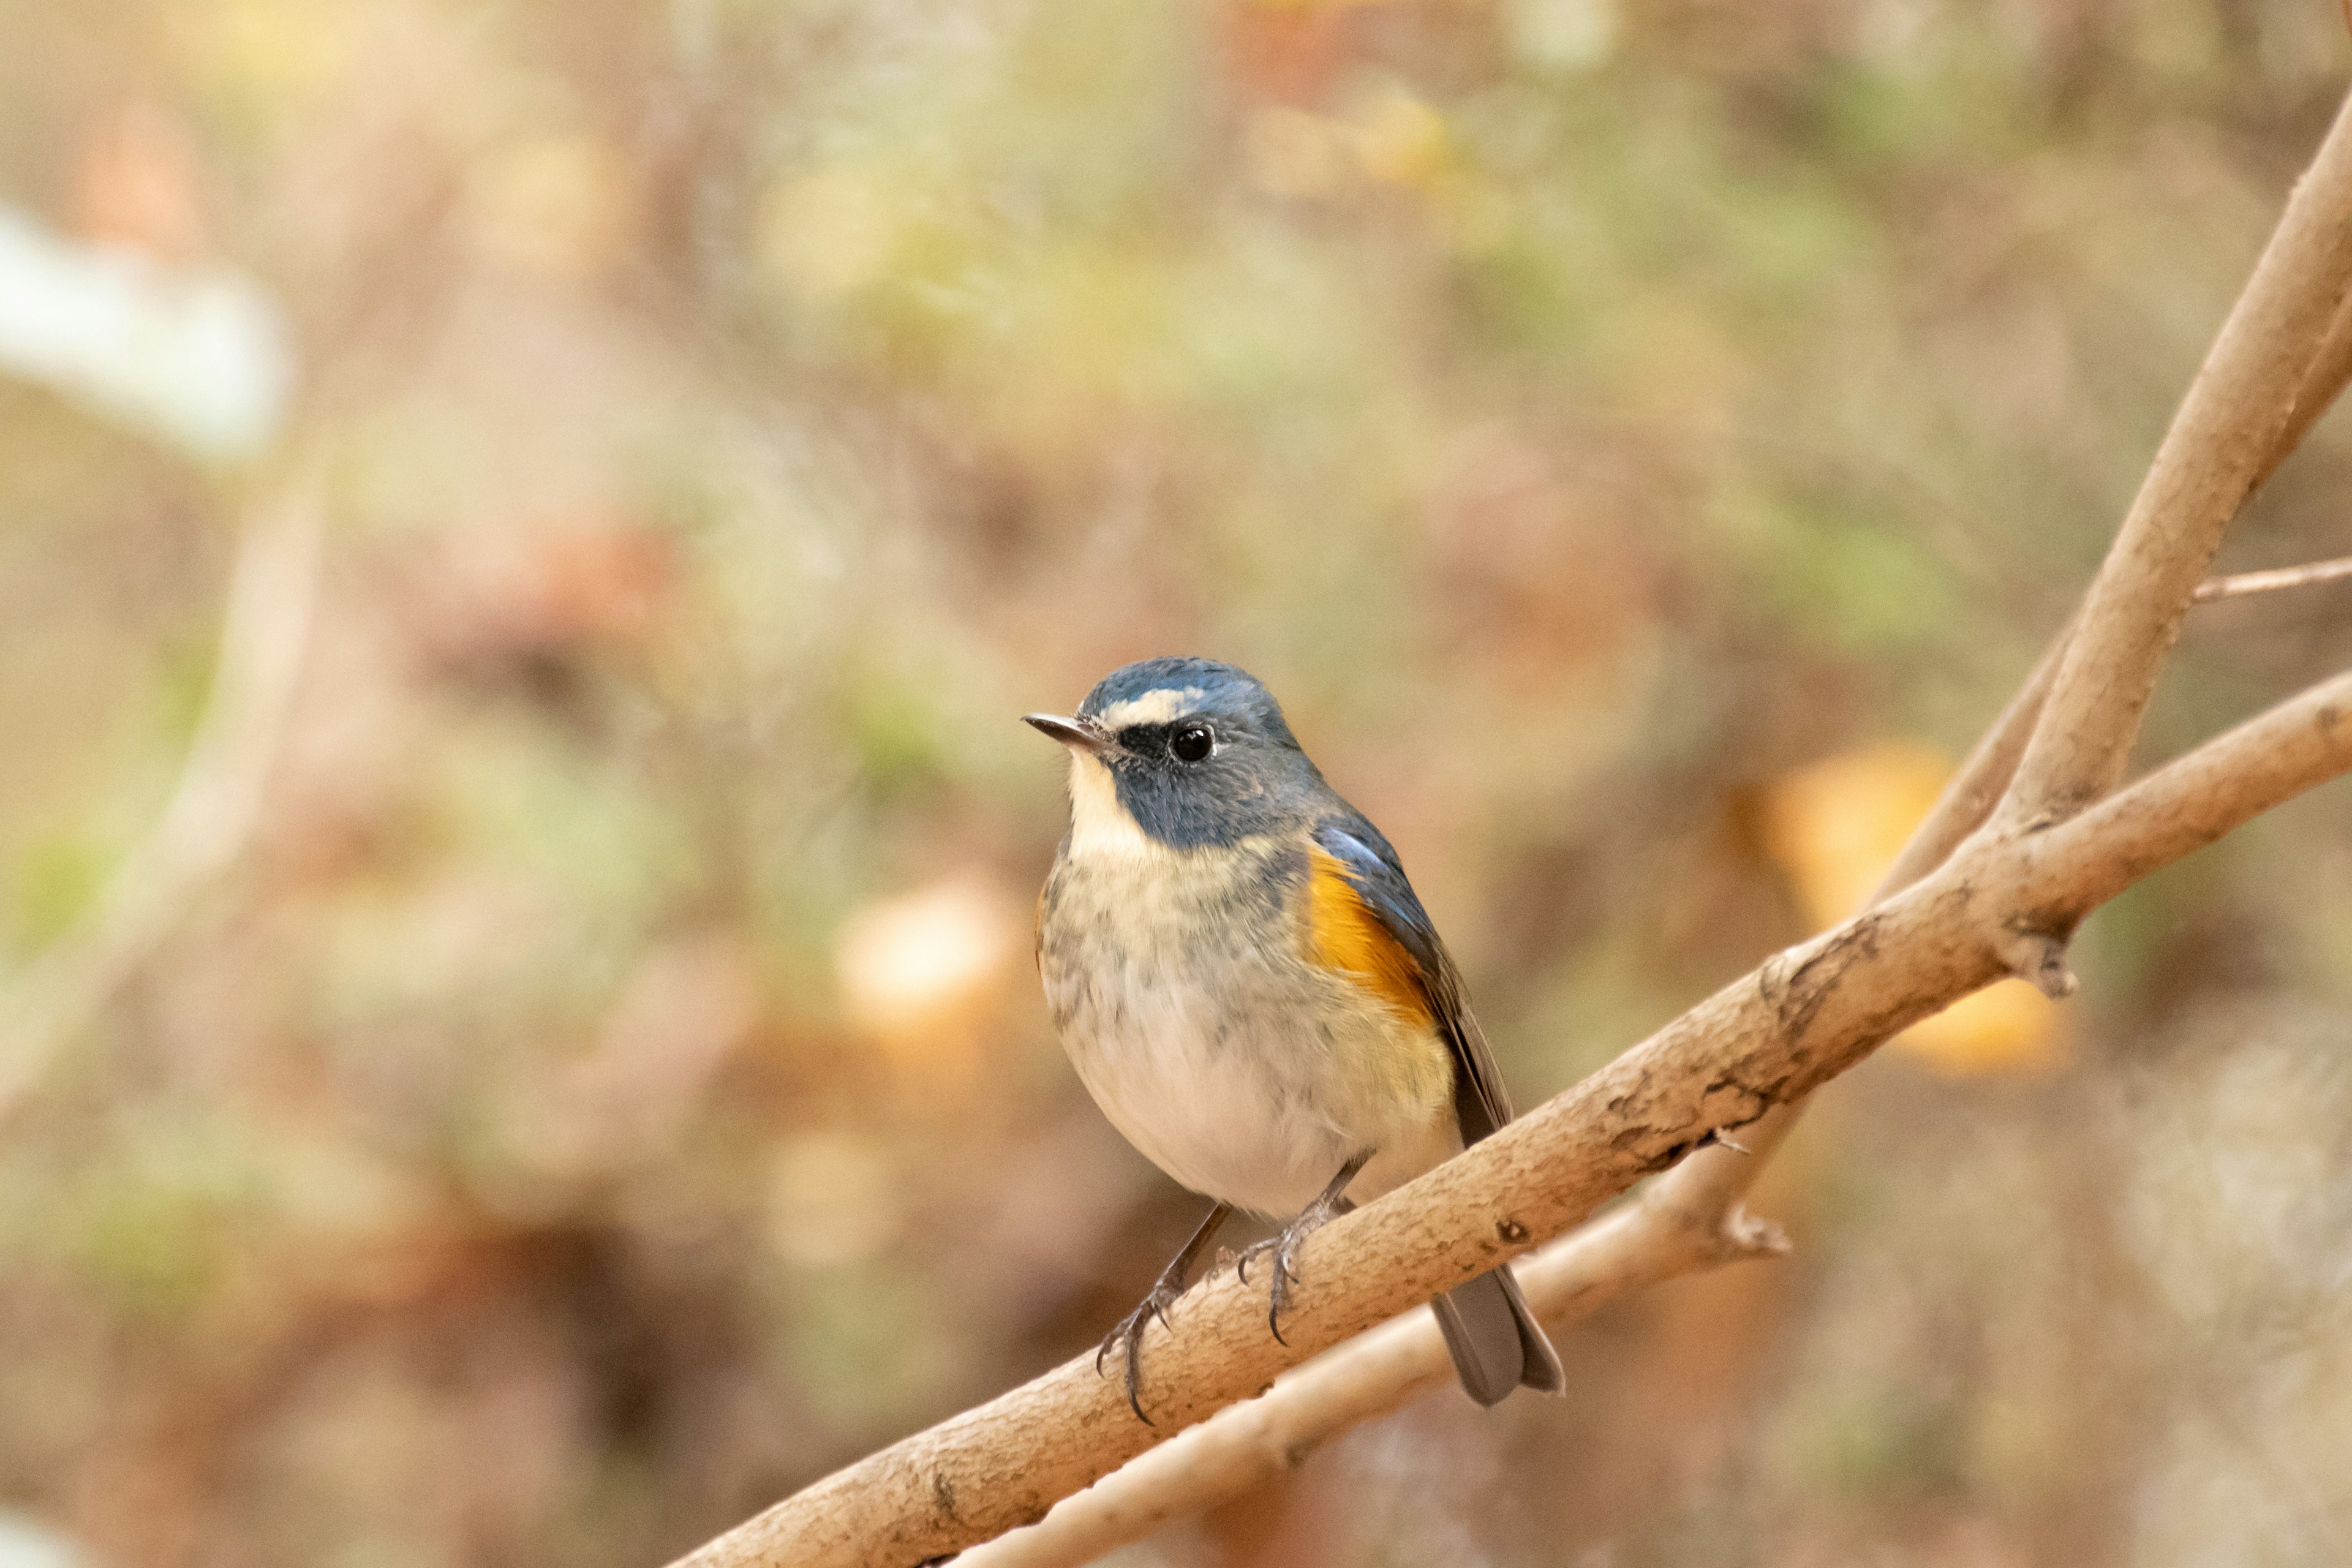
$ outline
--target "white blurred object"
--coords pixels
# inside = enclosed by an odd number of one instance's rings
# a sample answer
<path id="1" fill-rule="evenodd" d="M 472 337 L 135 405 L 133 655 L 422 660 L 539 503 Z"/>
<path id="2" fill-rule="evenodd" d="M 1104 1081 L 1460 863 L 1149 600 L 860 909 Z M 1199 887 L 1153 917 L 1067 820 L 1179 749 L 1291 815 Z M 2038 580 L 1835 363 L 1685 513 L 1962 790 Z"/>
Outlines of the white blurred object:
<path id="1" fill-rule="evenodd" d="M 290 333 L 276 302 L 247 277 L 219 266 L 173 267 L 132 248 L 69 241 L 0 207 L 0 371 L 40 384 L 207 458 L 233 460 L 264 449 L 283 421 L 296 371 Z"/>
<path id="2" fill-rule="evenodd" d="M 89 1559 L 74 1541 L 25 1514 L 0 1508 L 0 1568 L 83 1568 Z"/>
<path id="3" fill-rule="evenodd" d="M 1617 0 L 1516 0 L 1505 10 L 1506 34 L 1514 51 L 1527 63 L 1541 68 L 1566 70 L 1591 69 L 1605 64 L 1614 54 L 1620 32 Z"/>
<path id="4" fill-rule="evenodd" d="M 1017 905 L 986 885 L 957 878 L 869 906 L 846 922 L 839 940 L 835 960 L 846 1012 L 854 1025 L 885 1037 L 937 1028 L 943 1017 L 974 1005 L 993 988 L 1021 947 L 1022 924 Z"/>

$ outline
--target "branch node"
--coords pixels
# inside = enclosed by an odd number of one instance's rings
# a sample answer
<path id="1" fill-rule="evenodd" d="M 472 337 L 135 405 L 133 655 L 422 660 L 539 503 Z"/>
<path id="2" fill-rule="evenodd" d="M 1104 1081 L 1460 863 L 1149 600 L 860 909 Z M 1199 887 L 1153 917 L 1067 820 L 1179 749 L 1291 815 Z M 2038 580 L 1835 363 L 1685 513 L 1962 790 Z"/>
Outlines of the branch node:
<path id="1" fill-rule="evenodd" d="M 2080 982 L 2066 962 L 2066 941 L 2045 932 L 2006 929 L 1994 946 L 2003 967 L 2014 976 L 2035 985 L 2044 995 L 2054 1001 L 2063 1000 L 2075 994 Z"/>
<path id="2" fill-rule="evenodd" d="M 1717 1254 L 1725 1260 L 1782 1256 L 1791 1251 L 1792 1244 L 1782 1228 L 1740 1206 L 1727 1211 L 1717 1234 Z"/>

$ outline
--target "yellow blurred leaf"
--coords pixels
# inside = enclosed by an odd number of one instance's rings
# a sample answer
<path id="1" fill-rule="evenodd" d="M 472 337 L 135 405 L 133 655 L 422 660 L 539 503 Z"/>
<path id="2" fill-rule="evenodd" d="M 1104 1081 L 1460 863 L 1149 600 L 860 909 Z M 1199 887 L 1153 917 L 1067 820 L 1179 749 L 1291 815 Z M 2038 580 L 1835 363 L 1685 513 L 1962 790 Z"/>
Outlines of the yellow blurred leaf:
<path id="1" fill-rule="evenodd" d="M 1859 908 L 1938 795 L 1951 769 L 1948 758 L 1930 748 L 1910 742 L 1879 742 L 1829 758 L 1788 773 L 1774 784 L 1766 795 L 1763 824 L 1766 851 L 1791 879 L 1811 925 L 1820 930 Z"/>
<path id="2" fill-rule="evenodd" d="M 1453 162 L 1452 142 L 1443 118 L 1425 102 L 1401 89 L 1380 93 L 1362 106 L 1354 117 L 1357 156 L 1366 174 L 1384 183 L 1426 190 L 1449 171 Z"/>
<path id="3" fill-rule="evenodd" d="M 1827 928 L 1862 907 L 1939 795 L 1952 769 L 1944 754 L 1916 742 L 1890 742 L 1867 745 L 1790 773 L 1772 784 L 1763 799 L 1762 839 L 1767 853 L 1789 879 L 1813 929 Z M 1918 1054 L 1940 1070 L 1959 1074 L 2030 1069 L 2051 1062 L 2063 1047 L 2056 1005 L 2029 985 L 2011 980 L 1969 997 L 1897 1037 L 1895 1045 Z"/>
<path id="4" fill-rule="evenodd" d="M 565 280 L 589 278 L 616 260 L 635 238 L 639 205 L 630 168 L 616 152 L 593 136 L 564 133 L 530 137 L 494 150 L 475 167 L 467 187 L 468 230 L 476 251 L 491 260 L 518 271 Z"/>
<path id="5" fill-rule="evenodd" d="M 211 89 L 244 108 L 286 111 L 306 104 L 351 68 L 363 8 L 316 5 L 305 0 L 217 0 L 208 5 L 171 8 L 167 25 Z"/>
<path id="6" fill-rule="evenodd" d="M 1367 180 L 1431 194 L 1457 172 L 1452 139 L 1443 118 L 1425 102 L 1401 89 L 1389 88 L 1360 98 L 1340 117 L 1284 105 L 1264 107 L 1252 113 L 1244 130 L 1243 153 L 1253 183 L 1274 195 L 1302 197 L 1332 195 Z"/>
<path id="7" fill-rule="evenodd" d="M 2053 1063 L 2063 1053 L 2063 1037 L 2057 1005 L 2024 981 L 2004 980 L 1959 1002 L 1898 1036 L 1893 1044 L 1918 1055 L 1937 1069 L 1955 1075 L 2034 1070 Z"/>
<path id="8" fill-rule="evenodd" d="M 777 186 L 765 200 L 759 222 L 756 245 L 761 264 L 788 291 L 806 304 L 841 300 L 882 277 L 898 246 L 902 227 L 900 216 L 882 184 L 854 171 L 834 170 L 806 175 Z"/>

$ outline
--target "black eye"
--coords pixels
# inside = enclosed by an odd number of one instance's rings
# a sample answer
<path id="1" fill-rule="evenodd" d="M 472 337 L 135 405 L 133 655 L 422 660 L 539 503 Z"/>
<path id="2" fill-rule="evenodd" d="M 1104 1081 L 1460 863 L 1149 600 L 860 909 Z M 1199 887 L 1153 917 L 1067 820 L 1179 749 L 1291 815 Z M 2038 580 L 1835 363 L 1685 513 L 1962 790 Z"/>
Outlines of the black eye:
<path id="1" fill-rule="evenodd" d="M 1189 763 L 1201 762 L 1210 755 L 1214 744 L 1214 735 L 1206 724 L 1192 723 L 1178 729 L 1171 738 L 1171 750 L 1178 760 Z"/>

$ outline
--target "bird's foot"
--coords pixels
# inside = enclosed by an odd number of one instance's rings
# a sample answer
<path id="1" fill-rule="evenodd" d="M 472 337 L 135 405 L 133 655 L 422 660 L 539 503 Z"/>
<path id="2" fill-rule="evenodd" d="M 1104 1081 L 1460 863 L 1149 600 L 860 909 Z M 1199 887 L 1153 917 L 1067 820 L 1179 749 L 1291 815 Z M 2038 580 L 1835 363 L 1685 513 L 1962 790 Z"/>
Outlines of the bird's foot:
<path id="1" fill-rule="evenodd" d="M 1153 1318 L 1172 1332 L 1169 1310 L 1184 1291 L 1184 1266 L 1190 1259 L 1181 1257 L 1163 1270 L 1137 1308 L 1108 1332 L 1098 1346 L 1096 1361 L 1097 1374 L 1103 1374 L 1107 1360 L 1116 1352 L 1123 1355 L 1126 1396 L 1136 1415 L 1148 1426 L 1155 1425 L 1144 1412 L 1139 1401 L 1141 1344 L 1143 1333 Z"/>
<path id="2" fill-rule="evenodd" d="M 1280 1331 L 1279 1319 L 1290 1303 L 1290 1287 L 1300 1279 L 1296 1265 L 1297 1254 L 1307 1236 L 1354 1206 L 1347 1198 L 1329 1193 L 1307 1207 L 1276 1235 L 1251 1245 L 1239 1255 L 1234 1266 L 1241 1280 L 1247 1284 L 1251 1261 L 1263 1258 L 1271 1258 L 1269 1327 L 1277 1342 L 1287 1344 Z"/>

